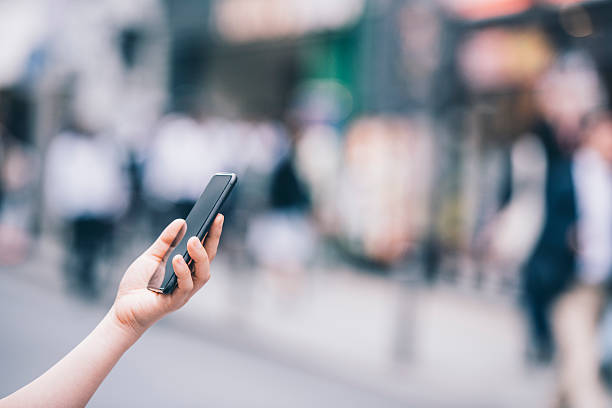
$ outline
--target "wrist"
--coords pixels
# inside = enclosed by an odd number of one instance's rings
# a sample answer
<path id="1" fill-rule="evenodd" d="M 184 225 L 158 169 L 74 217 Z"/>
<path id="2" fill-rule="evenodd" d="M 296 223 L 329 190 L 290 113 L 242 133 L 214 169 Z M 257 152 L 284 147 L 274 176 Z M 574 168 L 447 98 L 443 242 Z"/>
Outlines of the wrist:
<path id="1" fill-rule="evenodd" d="M 139 339 L 146 330 L 146 327 L 141 327 L 140 325 L 122 321 L 117 315 L 114 305 L 101 322 L 101 326 L 107 331 L 110 338 L 112 338 L 120 344 L 124 344 L 129 347 Z"/>

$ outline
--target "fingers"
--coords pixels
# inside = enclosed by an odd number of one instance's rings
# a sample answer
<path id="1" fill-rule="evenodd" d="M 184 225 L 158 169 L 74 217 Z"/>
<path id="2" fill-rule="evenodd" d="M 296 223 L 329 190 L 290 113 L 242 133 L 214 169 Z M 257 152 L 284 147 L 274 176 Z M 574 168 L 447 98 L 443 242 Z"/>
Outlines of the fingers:
<path id="1" fill-rule="evenodd" d="M 172 263 L 174 271 L 177 277 L 177 282 L 178 286 L 173 293 L 181 295 L 185 295 L 190 293 L 193 289 L 194 285 L 192 278 L 190 269 L 181 255 L 177 255 L 172 258 Z"/>
<path id="2" fill-rule="evenodd" d="M 144 254 L 152 257 L 161 262 L 166 258 L 183 237 L 187 228 L 185 220 L 181 219 L 176 219 L 169 224 L 153 244 L 146 250 Z"/>
<path id="3" fill-rule="evenodd" d="M 200 240 L 196 236 L 189 239 L 187 245 L 187 249 L 192 261 L 192 267 L 194 274 L 193 279 L 195 288 L 198 289 L 208 281 L 210 277 L 210 266 L 209 257 L 205 249 Z"/>
<path id="4" fill-rule="evenodd" d="M 208 255 L 209 260 L 211 261 L 215 258 L 222 231 L 224 220 L 223 214 L 218 214 L 215 219 L 212 226 L 207 235 L 205 242 L 205 248 Z"/>
<path id="5" fill-rule="evenodd" d="M 218 214 L 207 236 L 205 245 L 196 237 L 191 237 L 187 244 L 187 249 L 193 264 L 192 263 L 193 275 L 189 267 L 181 255 L 175 256 L 172 260 L 173 268 L 177 277 L 177 288 L 174 293 L 181 295 L 190 295 L 205 284 L 210 279 L 210 262 L 216 255 L 222 229 L 224 218 L 222 214 Z M 171 252 L 181 240 L 185 234 L 187 228 L 185 221 L 181 219 L 177 219 L 167 226 L 160 236 L 144 254 L 152 257 L 161 262 L 165 261 Z"/>

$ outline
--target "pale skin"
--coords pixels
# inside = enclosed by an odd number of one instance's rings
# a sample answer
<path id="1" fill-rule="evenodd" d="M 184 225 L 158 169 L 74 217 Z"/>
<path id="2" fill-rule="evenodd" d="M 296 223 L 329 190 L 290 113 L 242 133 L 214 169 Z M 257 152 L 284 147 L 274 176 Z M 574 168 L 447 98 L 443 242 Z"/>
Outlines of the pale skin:
<path id="1" fill-rule="evenodd" d="M 169 224 L 155 242 L 129 266 L 122 279 L 113 306 L 94 330 L 68 354 L 46 372 L 32 382 L 0 401 L 0 408 L 27 407 L 84 407 L 102 382 L 120 358 L 140 337 L 147 329 L 164 316 L 182 307 L 210 279 L 210 263 L 216 255 L 224 218 L 219 213 L 212 226 L 204 244 L 196 237 L 189 238 L 187 248 L 193 263 L 191 271 L 180 254 L 171 259 L 177 278 L 178 285 L 171 295 L 156 294 L 146 288 L 150 278 L 157 268 L 165 263 L 165 257 L 177 235 L 184 229 L 185 221 L 178 219 Z"/>

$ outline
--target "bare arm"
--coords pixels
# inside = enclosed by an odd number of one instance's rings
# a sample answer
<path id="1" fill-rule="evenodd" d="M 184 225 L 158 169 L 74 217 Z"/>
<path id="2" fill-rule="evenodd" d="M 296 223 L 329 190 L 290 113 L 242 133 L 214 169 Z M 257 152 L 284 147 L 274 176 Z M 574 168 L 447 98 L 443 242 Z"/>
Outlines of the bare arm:
<path id="1" fill-rule="evenodd" d="M 210 263 L 216 254 L 223 223 L 223 215 L 218 215 L 212 227 L 204 247 L 196 237 L 189 238 L 188 251 L 195 264 L 193 275 L 181 255 L 177 255 L 172 261 L 179 285 L 171 295 L 164 295 L 152 292 L 146 289 L 149 279 L 157 268 L 164 265 L 174 239 L 185 229 L 185 220 L 175 220 L 167 227 L 154 244 L 130 265 L 122 280 L 113 306 L 96 328 L 77 346 L 67 355 L 42 375 L 27 385 L 0 401 L 0 408 L 26 407 L 84 407 L 102 382 L 126 350 L 134 344 L 147 328 L 165 315 L 183 306 L 210 278 Z"/>

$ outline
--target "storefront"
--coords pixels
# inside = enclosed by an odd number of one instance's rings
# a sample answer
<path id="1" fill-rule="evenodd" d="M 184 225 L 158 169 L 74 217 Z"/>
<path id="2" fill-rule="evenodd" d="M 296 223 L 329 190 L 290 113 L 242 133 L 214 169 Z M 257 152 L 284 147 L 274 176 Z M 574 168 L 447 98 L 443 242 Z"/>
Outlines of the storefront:
<path id="1" fill-rule="evenodd" d="M 361 0 L 346 0 L 338 2 L 262 1 L 225 0 L 201 3 L 199 20 L 191 14 L 181 14 L 180 8 L 188 6 L 172 2 L 168 3 L 171 19 L 173 38 L 173 49 L 171 63 L 171 92 L 175 108 L 184 109 L 189 105 L 215 113 L 232 114 L 246 117 L 283 118 L 296 98 L 295 92 L 301 83 L 315 79 L 331 80 L 339 82 L 355 94 L 359 66 L 357 45 L 359 26 L 364 12 L 365 2 Z"/>

